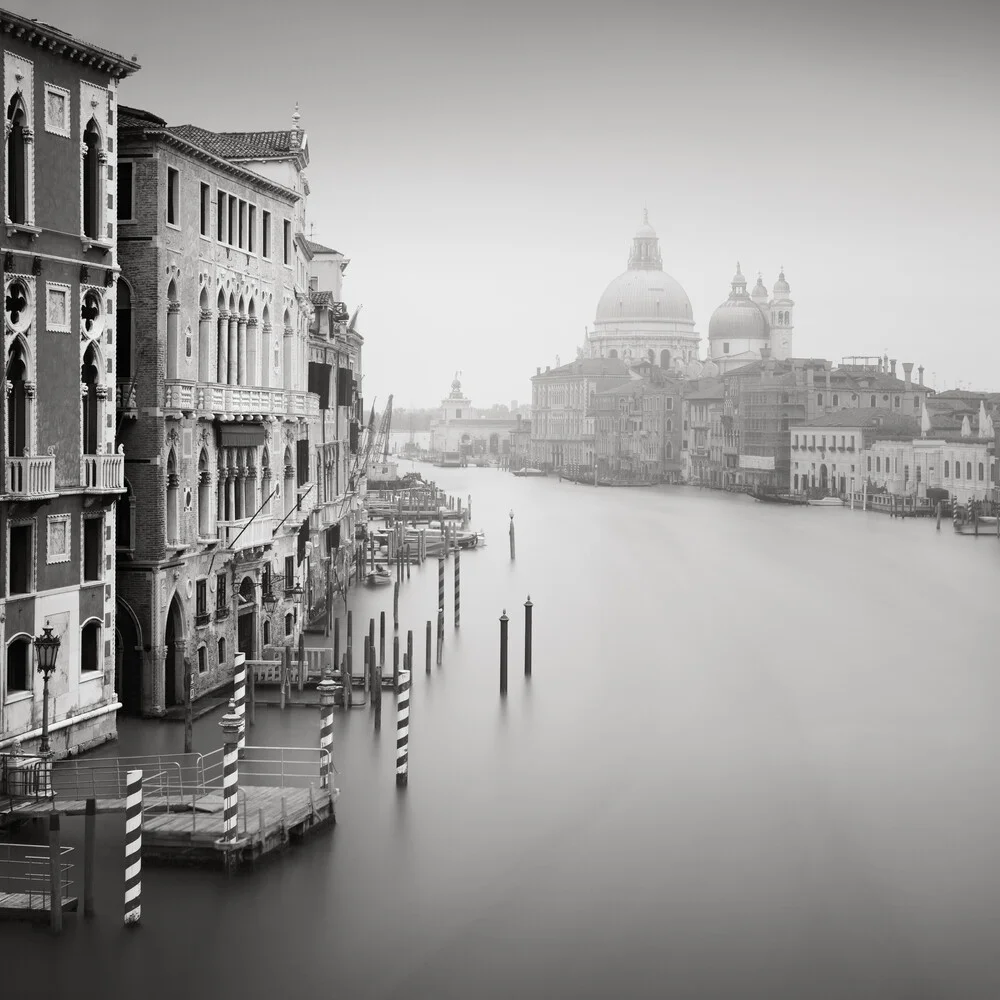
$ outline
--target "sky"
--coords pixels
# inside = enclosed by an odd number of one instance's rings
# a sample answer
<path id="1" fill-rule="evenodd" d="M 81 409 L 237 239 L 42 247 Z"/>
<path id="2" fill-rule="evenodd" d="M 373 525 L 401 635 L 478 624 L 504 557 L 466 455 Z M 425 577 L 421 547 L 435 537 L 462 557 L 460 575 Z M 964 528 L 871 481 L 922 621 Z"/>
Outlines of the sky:
<path id="1" fill-rule="evenodd" d="M 814 358 L 880 354 L 924 365 L 929 385 L 1000 390 L 998 127 L 1000 4 L 992 0 L 796 3 L 789 0 L 660 2 L 393 0 L 330 2 L 239 0 L 34 0 L 13 8 L 140 61 L 143 70 L 123 82 L 119 99 L 169 120 L 221 131 L 287 129 L 298 101 L 311 152 L 309 213 L 314 238 L 349 255 L 344 294 L 365 338 L 365 401 L 394 395 L 396 406 L 433 406 L 447 391 L 456 370 L 475 405 L 528 400 L 534 369 L 573 359 L 605 286 L 626 267 L 628 250 L 645 205 L 660 238 L 665 270 L 681 282 L 691 300 L 704 357 L 711 311 L 726 298 L 737 260 L 752 284 L 759 270 L 770 288 L 783 265 L 795 300 L 795 354 Z"/>

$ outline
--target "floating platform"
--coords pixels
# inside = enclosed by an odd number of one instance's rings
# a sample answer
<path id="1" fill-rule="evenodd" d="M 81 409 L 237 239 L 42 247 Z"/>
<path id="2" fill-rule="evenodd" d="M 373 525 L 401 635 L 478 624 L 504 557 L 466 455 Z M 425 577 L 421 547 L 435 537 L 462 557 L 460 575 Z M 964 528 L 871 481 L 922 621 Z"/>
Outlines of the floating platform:
<path id="1" fill-rule="evenodd" d="M 50 921 L 50 907 L 48 895 L 39 891 L 32 893 L 6 893 L 0 892 L 0 919 L 46 922 Z M 62 898 L 61 905 L 63 912 L 75 912 L 78 908 L 78 898 L 74 897 Z"/>

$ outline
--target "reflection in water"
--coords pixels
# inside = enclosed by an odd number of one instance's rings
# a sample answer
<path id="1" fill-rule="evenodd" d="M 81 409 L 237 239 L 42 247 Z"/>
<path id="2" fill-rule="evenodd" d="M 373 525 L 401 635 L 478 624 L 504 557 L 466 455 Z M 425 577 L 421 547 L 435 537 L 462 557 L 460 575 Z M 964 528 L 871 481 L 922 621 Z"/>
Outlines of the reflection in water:
<path id="1" fill-rule="evenodd" d="M 997 805 L 1000 697 L 990 625 L 997 547 L 919 522 L 819 508 L 777 509 L 734 496 L 677 488 L 614 491 L 512 477 L 490 469 L 441 470 L 417 467 L 454 493 L 473 496 L 474 526 L 486 531 L 489 545 L 462 558 L 462 630 L 447 629 L 444 666 L 413 672 L 409 788 L 398 794 L 394 782 L 393 700 L 387 695 L 380 738 L 366 709 L 335 716 L 334 747 L 342 792 L 338 826 L 248 876 L 149 868 L 140 931 L 121 930 L 121 818 L 101 817 L 98 918 L 71 918 L 61 940 L 15 925 L 4 926 L 0 944 L 5 982 L 29 975 L 45 996 L 87 977 L 111 976 L 108 995 L 175 996 L 179 980 L 192 998 L 332 994 L 348 997 L 744 997 L 793 998 L 998 996 L 1000 977 L 994 930 L 1000 917 L 1000 843 Z M 261 708 L 252 741 L 268 744 L 316 742 L 318 710 Z M 436 566 L 416 568 L 400 599 L 401 634 L 435 616 Z M 181 726 L 122 721 L 121 753 L 181 747 Z M 505 606 L 511 619 L 509 694 L 498 698 L 498 618 Z M 356 633 L 392 601 L 391 591 L 353 593 Z M 535 605 L 533 679 L 522 678 L 523 602 L 529 590 Z M 219 745 L 217 715 L 198 721 L 195 739 L 202 750 Z M 509 561 L 506 532 L 508 508 L 516 511 L 517 561 Z"/>

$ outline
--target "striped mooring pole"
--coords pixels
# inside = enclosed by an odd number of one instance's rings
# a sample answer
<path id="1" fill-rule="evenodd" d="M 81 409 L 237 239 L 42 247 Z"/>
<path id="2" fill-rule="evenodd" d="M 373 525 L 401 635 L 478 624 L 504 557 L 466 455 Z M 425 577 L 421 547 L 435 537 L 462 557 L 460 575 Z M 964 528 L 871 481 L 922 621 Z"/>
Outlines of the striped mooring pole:
<path id="1" fill-rule="evenodd" d="M 442 552 L 439 556 L 438 565 L 438 600 L 437 607 L 442 610 L 445 606 L 444 594 L 445 592 L 445 558 L 443 548 L 444 542 L 442 537 Z"/>
<path id="2" fill-rule="evenodd" d="M 223 842 L 236 841 L 238 825 L 238 787 L 239 783 L 238 770 L 238 741 L 242 726 L 242 720 L 236 712 L 234 702 L 230 700 L 229 711 L 219 723 L 224 733 L 223 764 Z"/>
<path id="3" fill-rule="evenodd" d="M 234 658 L 234 694 L 235 712 L 240 718 L 241 726 L 237 744 L 239 757 L 243 757 L 245 753 L 246 735 L 245 717 L 246 707 L 246 666 L 244 653 L 237 653 Z"/>
<path id="4" fill-rule="evenodd" d="M 320 764 L 321 788 L 328 789 L 331 783 L 332 765 L 333 715 L 335 685 L 328 669 L 317 687 L 320 700 Z"/>
<path id="5" fill-rule="evenodd" d="M 460 625 L 460 549 L 456 544 L 454 555 L 454 627 L 458 629 Z"/>
<path id="6" fill-rule="evenodd" d="M 127 771 L 126 783 L 125 854 L 125 875 L 124 922 L 125 926 L 138 926 L 141 915 L 141 871 L 143 818 L 142 787 L 143 773 L 141 769 Z"/>
<path id="7" fill-rule="evenodd" d="M 396 763 L 396 787 L 405 787 L 408 782 L 408 742 L 409 722 L 410 678 L 409 671 L 400 671 L 397 701 L 397 740 Z"/>

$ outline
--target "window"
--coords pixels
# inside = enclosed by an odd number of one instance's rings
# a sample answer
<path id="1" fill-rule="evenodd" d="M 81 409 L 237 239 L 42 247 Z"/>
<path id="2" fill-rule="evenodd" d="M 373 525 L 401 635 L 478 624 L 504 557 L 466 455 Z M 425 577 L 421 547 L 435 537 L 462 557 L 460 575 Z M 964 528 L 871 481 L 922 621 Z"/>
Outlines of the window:
<path id="1" fill-rule="evenodd" d="M 728 354 L 730 349 L 730 345 L 728 342 L 724 342 L 723 345 L 723 352 L 724 354 Z"/>
<path id="2" fill-rule="evenodd" d="M 881 472 L 881 457 L 876 457 L 876 473 Z"/>
<path id="3" fill-rule="evenodd" d="M 850 442 L 850 450 L 854 450 L 855 446 L 855 435 L 851 435 Z"/>
<path id="4" fill-rule="evenodd" d="M 877 399 L 875 395 L 871 395 L 870 400 L 870 406 L 874 409 L 877 405 Z"/>
<path id="5" fill-rule="evenodd" d="M 285 622 L 285 636 L 292 636 L 294 625 L 294 619 L 293 614 L 290 612 L 285 615 L 284 624 Z"/>
<path id="6" fill-rule="evenodd" d="M 46 536 L 46 563 L 51 564 L 69 562 L 71 555 L 71 514 L 51 515 L 47 517 Z"/>
<path id="7" fill-rule="evenodd" d="M 286 266 L 291 264 L 291 256 L 292 252 L 291 245 L 291 222 L 286 219 L 283 222 L 283 262 Z"/>
<path id="8" fill-rule="evenodd" d="M 248 205 L 248 212 L 247 239 L 247 249 L 252 254 L 255 250 L 256 212 L 257 210 L 255 205 Z"/>
<path id="9" fill-rule="evenodd" d="M 871 473 L 872 469 L 872 461 L 871 456 L 867 456 L 867 472 Z"/>
<path id="10" fill-rule="evenodd" d="M 83 233 L 88 238 L 98 240 L 102 238 L 102 190 L 101 137 L 96 121 L 92 118 L 84 133 L 83 184 Z"/>
<path id="11" fill-rule="evenodd" d="M 176 168 L 167 167 L 167 215 L 166 220 L 169 225 L 179 226 L 179 172 Z"/>
<path id="12" fill-rule="evenodd" d="M 207 579 L 201 579 L 196 582 L 196 625 L 206 624 L 209 617 L 207 591 Z"/>
<path id="13" fill-rule="evenodd" d="M 15 94 L 8 107 L 6 126 L 8 130 L 6 148 L 7 170 L 7 217 L 15 224 L 27 224 L 29 169 L 30 144 L 25 133 L 28 127 L 26 110 L 20 95 Z"/>
<path id="14" fill-rule="evenodd" d="M 247 204 L 242 198 L 238 203 L 238 235 L 237 240 L 239 248 L 245 248 L 246 242 Z"/>
<path id="15" fill-rule="evenodd" d="M 918 397 L 914 397 L 913 402 L 913 409 L 919 411 L 920 409 L 920 400 Z"/>
<path id="16" fill-rule="evenodd" d="M 984 463 L 980 462 L 978 465 L 978 478 L 980 482 L 984 481 L 985 471 Z"/>
<path id="17" fill-rule="evenodd" d="M 946 460 L 944 463 L 944 478 L 948 478 L 950 471 L 950 463 Z"/>
<path id="18" fill-rule="evenodd" d="M 235 245 L 237 236 L 238 204 L 238 199 L 230 196 L 228 200 L 228 212 L 227 243 L 231 246 Z"/>
<path id="19" fill-rule="evenodd" d="M 218 662 L 219 666 L 223 666 L 226 662 L 226 654 L 227 650 L 225 638 L 220 638 L 217 645 L 218 657 Z"/>
<path id="20" fill-rule="evenodd" d="M 81 674 L 96 674 L 102 672 L 101 641 L 101 623 L 97 620 L 90 620 L 82 627 L 81 634 L 80 669 Z"/>
<path id="21" fill-rule="evenodd" d="M 45 327 L 49 332 L 68 333 L 72 331 L 71 320 L 72 289 L 69 285 L 51 282 L 46 282 L 46 320 Z"/>
<path id="22" fill-rule="evenodd" d="M 104 523 L 103 517 L 89 517 L 83 519 L 83 581 L 97 581 L 103 578 L 103 545 Z"/>
<path id="23" fill-rule="evenodd" d="M 211 204 L 211 189 L 209 184 L 200 183 L 200 234 L 205 237 L 209 236 Z"/>
<path id="24" fill-rule="evenodd" d="M 817 405 L 822 407 L 823 403 L 823 395 L 824 394 L 821 393 L 817 394 Z"/>
<path id="25" fill-rule="evenodd" d="M 227 195 L 220 190 L 217 194 L 217 242 L 224 242 L 225 232 L 225 222 L 227 215 Z"/>
<path id="26" fill-rule="evenodd" d="M 31 640 L 27 637 L 18 637 L 11 642 L 7 649 L 6 692 L 10 693 L 30 690 L 31 670 Z"/>
<path id="27" fill-rule="evenodd" d="M 295 557 L 291 555 L 285 557 L 284 568 L 284 586 L 287 591 L 294 587 Z"/>
<path id="28" fill-rule="evenodd" d="M 668 410 L 674 410 L 674 397 L 667 397 L 666 408 Z"/>
<path id="29" fill-rule="evenodd" d="M 117 211 L 117 219 L 121 221 L 134 221 L 134 164 L 129 161 L 119 161 L 118 166 L 116 203 Z"/>
<path id="30" fill-rule="evenodd" d="M 207 669 L 207 647 L 203 645 L 197 648 L 197 665 L 198 673 L 201 674 L 205 673 Z"/>
<path id="31" fill-rule="evenodd" d="M 904 486 L 908 482 L 909 476 L 909 466 L 904 464 Z"/>
<path id="32" fill-rule="evenodd" d="M 271 213 L 265 210 L 262 213 L 261 252 L 262 257 L 267 258 L 271 258 Z"/>
<path id="33" fill-rule="evenodd" d="M 11 525 L 9 537 L 9 580 L 8 593 L 12 595 L 17 594 L 26 594 L 32 592 L 33 544 L 33 523 Z"/>
<path id="34" fill-rule="evenodd" d="M 216 606 L 217 612 L 224 609 L 228 610 L 227 597 L 227 578 L 225 572 L 217 574 L 216 582 Z"/>
<path id="35" fill-rule="evenodd" d="M 263 645 L 266 646 L 270 644 L 271 640 L 271 631 L 270 622 L 265 618 L 263 622 L 262 633 Z"/>
<path id="36" fill-rule="evenodd" d="M 47 132 L 68 138 L 71 134 L 70 129 L 70 92 L 63 88 L 47 83 L 44 86 L 45 110 L 45 128 Z"/>
<path id="37" fill-rule="evenodd" d="M 966 479 L 971 481 L 973 477 L 972 474 L 972 463 L 967 461 L 966 468 Z"/>

